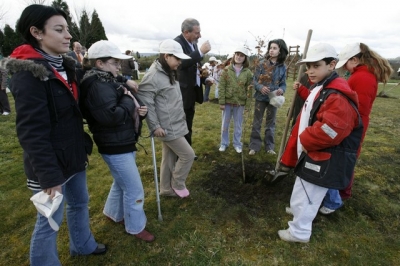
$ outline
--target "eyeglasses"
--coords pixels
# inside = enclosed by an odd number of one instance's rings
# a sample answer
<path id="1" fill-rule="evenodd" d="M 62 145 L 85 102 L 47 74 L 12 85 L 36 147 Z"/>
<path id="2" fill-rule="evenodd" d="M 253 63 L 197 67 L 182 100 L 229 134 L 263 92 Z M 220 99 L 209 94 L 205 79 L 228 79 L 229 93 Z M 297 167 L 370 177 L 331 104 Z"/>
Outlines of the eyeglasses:
<path id="1" fill-rule="evenodd" d="M 120 68 L 121 66 L 121 62 L 120 61 L 116 62 L 112 62 L 108 61 L 106 62 L 108 63 L 116 67 L 116 68 Z"/>

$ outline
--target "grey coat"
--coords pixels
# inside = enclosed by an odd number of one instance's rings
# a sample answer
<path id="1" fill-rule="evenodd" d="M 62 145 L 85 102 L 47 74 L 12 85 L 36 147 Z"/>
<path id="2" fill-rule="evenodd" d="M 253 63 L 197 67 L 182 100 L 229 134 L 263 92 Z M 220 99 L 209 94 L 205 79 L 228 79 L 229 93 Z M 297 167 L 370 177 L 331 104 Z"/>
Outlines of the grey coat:
<path id="1" fill-rule="evenodd" d="M 152 132 L 160 127 L 166 130 L 166 136 L 159 138 L 163 141 L 170 141 L 182 137 L 188 133 L 184 111 L 182 97 L 178 80 L 171 86 L 167 73 L 162 68 L 160 63 L 156 60 L 152 65 L 141 81 L 137 95 L 140 99 L 148 108 L 148 113 L 146 119 L 150 132 Z"/>

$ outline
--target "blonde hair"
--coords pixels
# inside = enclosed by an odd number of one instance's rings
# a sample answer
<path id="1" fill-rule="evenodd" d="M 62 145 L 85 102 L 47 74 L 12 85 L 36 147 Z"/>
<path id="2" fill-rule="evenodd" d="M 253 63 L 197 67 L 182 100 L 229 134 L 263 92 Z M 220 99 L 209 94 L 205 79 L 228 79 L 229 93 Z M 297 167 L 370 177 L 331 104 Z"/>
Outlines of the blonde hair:
<path id="1" fill-rule="evenodd" d="M 360 43 L 360 50 L 361 50 L 359 58 L 360 62 L 361 65 L 365 65 L 367 66 L 369 71 L 374 74 L 378 82 L 380 82 L 387 83 L 393 71 L 393 70 L 388 60 L 382 57 L 377 53 L 369 48 L 366 44 L 362 43 Z"/>

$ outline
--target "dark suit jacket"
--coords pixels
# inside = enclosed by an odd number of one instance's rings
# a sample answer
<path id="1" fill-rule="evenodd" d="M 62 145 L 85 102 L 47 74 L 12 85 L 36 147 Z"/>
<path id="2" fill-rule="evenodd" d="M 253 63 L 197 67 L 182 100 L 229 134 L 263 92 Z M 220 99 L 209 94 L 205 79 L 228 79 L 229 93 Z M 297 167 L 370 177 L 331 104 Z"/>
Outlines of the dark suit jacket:
<path id="1" fill-rule="evenodd" d="M 181 44 L 184 53 L 191 57 L 191 59 L 186 59 L 182 60 L 179 70 L 179 79 L 180 87 L 182 95 L 183 103 L 185 109 L 194 108 L 195 104 L 196 95 L 194 87 L 196 86 L 197 64 L 201 62 L 202 58 L 198 49 L 197 44 L 194 44 L 194 52 L 182 34 L 177 36 L 174 40 Z"/>
<path id="2" fill-rule="evenodd" d="M 75 52 L 73 51 L 71 51 L 67 53 L 67 55 L 73 58 L 76 62 L 76 68 L 82 68 L 82 67 L 81 63 L 79 63 Z"/>

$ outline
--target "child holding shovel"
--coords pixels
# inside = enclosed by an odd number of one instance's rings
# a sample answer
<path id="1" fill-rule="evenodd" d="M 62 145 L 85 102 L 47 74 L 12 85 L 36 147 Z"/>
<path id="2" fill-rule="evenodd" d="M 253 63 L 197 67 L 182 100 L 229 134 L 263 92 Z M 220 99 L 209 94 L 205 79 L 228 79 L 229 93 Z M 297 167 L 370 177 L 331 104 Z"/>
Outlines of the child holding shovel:
<path id="1" fill-rule="evenodd" d="M 361 142 L 362 143 L 369 125 L 369 116 L 371 112 L 373 104 L 377 94 L 378 88 L 378 81 L 385 83 L 389 80 L 390 76 L 393 71 L 388 61 L 372 50 L 365 43 L 353 43 L 345 46 L 339 55 L 339 61 L 336 67 L 337 69 L 342 67 L 350 72 L 351 76 L 348 80 L 351 89 L 357 93 L 359 101 L 359 111 L 364 127 Z M 327 215 L 334 212 L 343 205 L 342 199 L 348 199 L 351 195 L 351 190 L 354 178 L 354 173 L 352 173 L 350 184 L 345 189 L 340 191 L 332 189 L 329 190 L 323 202 L 323 206 L 319 210 L 320 213 Z M 361 144 L 356 155 L 358 157 L 361 151 Z"/>
<path id="2" fill-rule="evenodd" d="M 355 92 L 351 90 L 346 81 L 338 76 L 335 70 L 337 53 L 331 45 L 320 43 L 310 48 L 306 58 L 301 60 L 300 64 L 306 64 L 308 77 L 313 84 L 310 91 L 306 90 L 298 92 L 304 96 L 308 95 L 294 127 L 281 160 L 283 164 L 289 167 L 295 167 L 294 171 L 297 176 L 292 192 L 289 211 L 293 216 L 293 220 L 288 222 L 289 229 L 277 231 L 282 240 L 292 242 L 309 242 L 311 235 L 313 221 L 324 197 L 329 188 L 343 188 L 347 186 L 349 181 L 346 174 L 354 169 L 356 158 L 356 153 L 360 142 L 362 131 L 362 124 L 357 111 L 358 100 Z"/>

